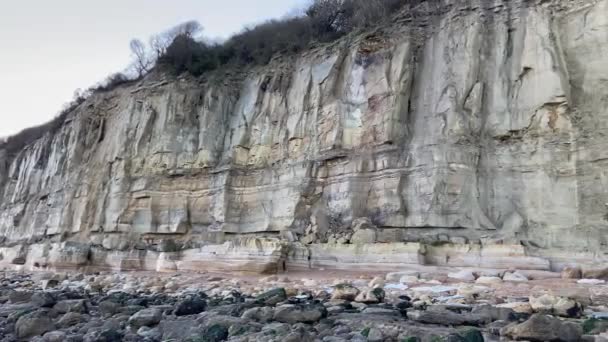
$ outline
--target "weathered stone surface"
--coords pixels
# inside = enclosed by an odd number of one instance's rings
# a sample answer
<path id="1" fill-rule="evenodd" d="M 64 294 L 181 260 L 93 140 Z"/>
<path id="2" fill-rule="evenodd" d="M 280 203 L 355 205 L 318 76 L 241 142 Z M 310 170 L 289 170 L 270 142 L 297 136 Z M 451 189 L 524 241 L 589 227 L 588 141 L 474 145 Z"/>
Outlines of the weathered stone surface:
<path id="1" fill-rule="evenodd" d="M 129 319 L 129 324 L 134 327 L 137 328 L 144 326 L 153 326 L 157 324 L 161 321 L 162 315 L 162 311 L 158 309 L 154 308 L 150 308 L 148 309 L 144 309 L 139 311 L 133 315 Z"/>
<path id="2" fill-rule="evenodd" d="M 86 313 L 88 312 L 88 303 L 84 300 L 77 299 L 75 300 L 63 300 L 56 303 L 53 308 L 59 313 L 64 314 L 69 312 Z"/>
<path id="3" fill-rule="evenodd" d="M 205 311 L 207 305 L 206 301 L 198 296 L 191 296 L 182 300 L 177 303 L 175 308 L 174 313 L 177 316 L 195 315 Z"/>
<path id="4" fill-rule="evenodd" d="M 42 335 L 47 332 L 54 330 L 55 327 L 48 312 L 42 311 L 38 311 L 26 314 L 19 318 L 15 325 L 15 331 L 18 338 L 23 339 L 29 338 Z"/>
<path id="5" fill-rule="evenodd" d="M 580 267 L 566 267 L 562 270 L 561 274 L 561 278 L 564 279 L 581 279 L 582 277 L 582 271 Z"/>
<path id="6" fill-rule="evenodd" d="M 296 323 L 314 323 L 327 316 L 327 311 L 325 307 L 321 305 L 292 305 L 288 304 L 277 307 L 274 313 L 274 320 L 281 322 L 293 324 Z"/>
<path id="7" fill-rule="evenodd" d="M 429 324 L 448 325 L 479 325 L 484 322 L 486 318 L 476 314 L 464 313 L 461 314 L 446 310 L 430 310 L 426 311 L 409 311 L 407 317 L 418 322 Z"/>
<path id="8" fill-rule="evenodd" d="M 583 309 L 581 304 L 572 299 L 546 294 L 538 297 L 532 296 L 528 299 L 530 300 L 530 305 L 535 312 L 553 314 L 565 317 L 579 317 Z"/>
<path id="9" fill-rule="evenodd" d="M 98 267 L 116 270 L 215 270 L 275 272 L 288 268 L 402 268 L 404 264 L 544 270 L 575 262 L 605 264 L 607 185 L 604 181 L 608 149 L 603 135 L 608 125 L 608 68 L 603 57 L 608 53 L 607 0 L 489 1 L 457 1 L 440 3 L 415 1 L 383 28 L 306 51 L 298 56 L 281 56 L 262 68 L 212 73 L 198 80 L 184 76 L 178 79 L 154 73 L 136 83 L 92 96 L 70 113 L 64 125 L 12 156 L 0 149 L 0 206 L 1 266 L 33 269 Z M 585 271 L 585 277 L 606 278 L 605 270 Z M 167 249 L 164 240 L 176 241 Z"/>
<path id="10" fill-rule="evenodd" d="M 502 329 L 500 333 L 503 336 L 507 336 L 517 340 L 542 341 L 553 341 L 574 342 L 580 340 L 582 333 L 582 329 L 579 324 L 562 321 L 554 317 L 540 314 L 535 314 L 524 323 L 508 326 Z"/>
<path id="11" fill-rule="evenodd" d="M 334 300 L 342 300 L 353 301 L 360 294 L 360 290 L 352 285 L 344 283 L 345 284 L 339 284 L 335 286 L 331 298 Z"/>
<path id="12" fill-rule="evenodd" d="M 256 297 L 256 301 L 257 301 L 266 305 L 275 305 L 286 300 L 287 298 L 287 294 L 284 288 L 277 288 L 263 293 Z"/>
<path id="13" fill-rule="evenodd" d="M 450 278 L 465 281 L 471 281 L 471 282 L 476 280 L 476 278 L 472 271 L 468 270 L 459 270 L 461 271 L 449 273 L 448 276 Z"/>

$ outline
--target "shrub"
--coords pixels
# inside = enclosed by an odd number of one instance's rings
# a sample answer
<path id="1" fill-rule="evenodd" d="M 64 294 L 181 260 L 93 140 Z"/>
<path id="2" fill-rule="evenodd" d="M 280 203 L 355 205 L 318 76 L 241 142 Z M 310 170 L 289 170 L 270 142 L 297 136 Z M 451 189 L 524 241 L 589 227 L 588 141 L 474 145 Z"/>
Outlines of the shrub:
<path id="1" fill-rule="evenodd" d="M 402 6 L 413 0 L 315 0 L 306 11 L 307 15 L 279 20 L 271 20 L 251 28 L 246 29 L 240 33 L 233 36 L 222 44 L 212 45 L 194 40 L 191 34 L 183 33 L 176 36 L 171 43 L 158 58 L 157 66 L 177 74 L 188 72 L 196 76 L 224 65 L 231 64 L 260 65 L 267 64 L 276 53 L 296 53 L 307 48 L 314 42 L 329 42 L 351 32 L 375 25 L 387 19 Z"/>

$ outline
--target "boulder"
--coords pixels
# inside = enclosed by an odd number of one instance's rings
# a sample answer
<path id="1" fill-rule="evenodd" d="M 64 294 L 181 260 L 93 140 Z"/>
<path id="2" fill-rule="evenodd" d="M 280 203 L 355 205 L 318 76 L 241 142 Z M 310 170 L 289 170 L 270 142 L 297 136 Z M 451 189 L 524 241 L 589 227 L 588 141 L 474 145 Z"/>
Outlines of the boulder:
<path id="1" fill-rule="evenodd" d="M 360 294 L 360 290 L 352 285 L 344 283 L 345 284 L 339 284 L 335 286 L 332 295 L 331 300 L 342 300 L 353 301 Z"/>
<path id="2" fill-rule="evenodd" d="M 204 332 L 200 338 L 201 341 L 210 342 L 217 342 L 226 341 L 229 336 L 229 328 L 221 324 L 214 324 L 205 328 Z"/>
<path id="3" fill-rule="evenodd" d="M 275 305 L 286 300 L 287 300 L 287 294 L 284 288 L 276 288 L 261 294 L 256 297 L 256 302 L 266 305 Z"/>
<path id="4" fill-rule="evenodd" d="M 484 337 L 480 330 L 475 328 L 467 327 L 461 329 L 456 333 L 452 334 L 448 336 L 447 341 L 454 342 L 484 342 Z"/>
<path id="5" fill-rule="evenodd" d="M 513 272 L 509 272 L 505 273 L 503 277 L 503 281 L 516 282 L 527 282 L 530 280 L 525 275 L 517 271 Z"/>
<path id="6" fill-rule="evenodd" d="M 381 288 L 375 288 L 370 290 L 361 292 L 355 299 L 356 302 L 368 304 L 376 304 L 384 301 L 385 295 L 385 291 Z"/>
<path id="7" fill-rule="evenodd" d="M 45 279 L 41 281 L 41 287 L 44 291 L 45 290 L 57 287 L 60 283 L 59 280 L 55 279 Z"/>
<path id="8" fill-rule="evenodd" d="M 46 342 L 62 342 L 66 341 L 66 337 L 67 337 L 66 333 L 62 331 L 54 331 L 52 332 L 47 332 L 43 337 L 43 341 Z"/>
<path id="9" fill-rule="evenodd" d="M 51 294 L 47 292 L 38 292 L 31 296 L 31 303 L 36 306 L 39 307 L 45 308 L 49 308 L 53 307 L 56 303 L 56 301 L 55 297 Z"/>
<path id="10" fill-rule="evenodd" d="M 25 303 L 30 302 L 32 297 L 34 293 L 29 291 L 10 291 L 8 295 L 8 300 L 9 298 L 10 303 L 14 304 Z"/>
<path id="11" fill-rule="evenodd" d="M 472 271 L 468 270 L 463 270 L 456 272 L 448 273 L 449 278 L 463 281 L 467 281 L 474 282 L 476 278 Z"/>
<path id="12" fill-rule="evenodd" d="M 143 326 L 152 326 L 156 325 L 161 321 L 162 317 L 162 311 L 156 308 L 150 308 L 141 310 L 134 314 L 129 318 L 129 324 L 137 329 Z"/>
<path id="13" fill-rule="evenodd" d="M 186 298 L 179 301 L 176 305 L 173 313 L 177 316 L 182 316 L 200 314 L 198 313 L 204 312 L 207 306 L 207 302 L 203 299 L 198 296 L 190 296 Z"/>
<path id="14" fill-rule="evenodd" d="M 508 303 L 498 304 L 497 307 L 501 308 L 505 308 L 512 309 L 515 313 L 528 314 L 532 314 L 534 311 L 531 306 L 529 302 L 512 302 Z"/>
<path id="15" fill-rule="evenodd" d="M 82 314 L 74 312 L 69 312 L 65 314 L 57 321 L 57 323 L 58 327 L 63 328 L 68 328 L 83 322 L 85 321 L 85 319 L 82 315 Z"/>
<path id="16" fill-rule="evenodd" d="M 473 308 L 471 312 L 472 314 L 476 314 L 486 319 L 486 323 L 490 323 L 496 321 L 502 320 L 503 321 L 514 321 L 518 318 L 514 310 L 510 308 L 489 305 L 480 305 Z"/>
<path id="17" fill-rule="evenodd" d="M 582 277 L 582 270 L 580 267 L 574 266 L 572 267 L 566 267 L 562 270 L 561 274 L 561 278 L 564 279 L 581 279 Z"/>
<path id="18" fill-rule="evenodd" d="M 552 341 L 571 342 L 580 341 L 582 334 L 582 329 L 580 325 L 575 323 L 563 321 L 557 318 L 551 316 L 540 314 L 535 314 L 526 321 L 520 324 L 516 324 L 510 325 L 500 330 L 501 336 L 509 337 L 515 340 L 542 341 Z"/>
<path id="19" fill-rule="evenodd" d="M 288 304 L 277 307 L 274 314 L 274 320 L 279 322 L 292 324 L 299 323 L 313 323 L 317 322 L 323 318 L 327 317 L 327 309 L 322 305 L 311 304 L 299 305 Z"/>
<path id="20" fill-rule="evenodd" d="M 367 341 L 370 342 L 382 342 L 386 340 L 381 330 L 376 328 L 372 328 L 368 330 L 367 335 Z"/>
<path id="21" fill-rule="evenodd" d="M 105 316 L 111 316 L 121 311 L 122 306 L 119 304 L 111 300 L 106 300 L 99 303 L 99 311 Z"/>
<path id="22" fill-rule="evenodd" d="M 475 282 L 478 284 L 496 284 L 504 282 L 502 281 L 504 280 L 500 278 L 495 276 L 480 276 Z"/>
<path id="23" fill-rule="evenodd" d="M 581 279 L 577 281 L 578 284 L 591 285 L 602 285 L 606 283 L 606 281 L 605 280 L 595 279 Z"/>
<path id="24" fill-rule="evenodd" d="M 582 273 L 583 278 L 588 279 L 604 279 L 604 280 L 608 279 L 608 267 L 603 267 L 599 268 L 594 268 L 584 269 Z"/>
<path id="25" fill-rule="evenodd" d="M 385 282 L 383 278 L 381 277 L 375 277 L 369 282 L 368 286 L 372 288 L 379 287 L 383 287 L 385 286 Z"/>
<path id="26" fill-rule="evenodd" d="M 271 307 L 255 307 L 257 308 L 252 308 L 245 311 L 241 317 L 245 319 L 252 320 L 263 323 L 269 322 L 273 319 L 274 315 L 274 309 Z"/>
<path id="27" fill-rule="evenodd" d="M 534 311 L 534 312 L 541 313 L 553 314 L 564 317 L 580 317 L 583 309 L 581 305 L 574 300 L 568 298 L 555 296 L 549 294 L 545 294 L 539 297 L 531 296 L 529 298 L 530 305 Z"/>
<path id="28" fill-rule="evenodd" d="M 63 300 L 58 302 L 54 305 L 53 309 L 59 313 L 64 314 L 68 312 L 88 313 L 88 305 L 86 301 L 81 299 L 76 299 L 72 300 Z"/>
<path id="29" fill-rule="evenodd" d="M 470 325 L 475 326 L 480 325 L 486 321 L 486 318 L 476 314 L 464 313 L 457 313 L 447 310 L 435 309 L 437 310 L 415 311 L 411 311 L 407 313 L 407 317 L 415 321 L 426 324 L 434 324 L 448 326 Z"/>
<path id="30" fill-rule="evenodd" d="M 17 321 L 15 325 L 15 332 L 18 338 L 23 339 L 27 339 L 36 336 L 40 336 L 48 332 L 56 330 L 48 311 L 36 311 L 24 315 L 20 317 Z"/>

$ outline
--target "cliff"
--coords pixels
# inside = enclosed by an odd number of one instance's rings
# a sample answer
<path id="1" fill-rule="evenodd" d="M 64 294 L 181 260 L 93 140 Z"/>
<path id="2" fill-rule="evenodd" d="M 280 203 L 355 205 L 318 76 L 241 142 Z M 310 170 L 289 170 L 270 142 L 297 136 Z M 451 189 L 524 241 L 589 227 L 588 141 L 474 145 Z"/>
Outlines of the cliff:
<path id="1" fill-rule="evenodd" d="M 553 269 L 572 263 L 591 264 L 605 262 L 608 203 L 608 95 L 608 0 L 550 1 L 422 1 L 401 12 L 390 25 L 314 48 L 298 56 L 277 58 L 267 66 L 240 71 L 219 71 L 198 79 L 183 77 L 175 79 L 155 73 L 134 85 L 95 95 L 74 110 L 60 130 L 33 143 L 9 160 L 0 150 L 0 233 L 2 241 L 0 264 L 32 267 L 106 267 L 117 269 L 274 271 L 294 267 L 374 267 L 397 268 L 410 264 Z"/>

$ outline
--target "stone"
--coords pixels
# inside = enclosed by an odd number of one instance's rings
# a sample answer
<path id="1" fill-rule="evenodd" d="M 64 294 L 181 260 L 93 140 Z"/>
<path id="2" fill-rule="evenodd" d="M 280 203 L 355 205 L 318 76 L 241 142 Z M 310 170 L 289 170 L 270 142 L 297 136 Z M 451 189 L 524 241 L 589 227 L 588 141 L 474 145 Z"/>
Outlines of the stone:
<path id="1" fill-rule="evenodd" d="M 523 274 L 519 272 L 515 271 L 516 272 L 506 272 L 503 276 L 503 281 L 516 282 L 528 282 L 528 278 Z"/>
<path id="2" fill-rule="evenodd" d="M 496 306 L 489 305 L 480 305 L 473 308 L 471 312 L 473 314 L 475 314 L 486 319 L 486 322 L 489 323 L 496 321 L 513 321 L 518 318 L 515 311 L 511 308 Z"/>
<path id="3" fill-rule="evenodd" d="M 376 304 L 384 301 L 385 295 L 385 291 L 381 288 L 375 288 L 370 290 L 361 292 L 355 299 L 356 302 L 368 304 Z"/>
<path id="4" fill-rule="evenodd" d="M 270 307 L 258 307 L 252 308 L 247 310 L 243 312 L 242 318 L 256 321 L 262 323 L 268 323 L 273 319 L 274 315 L 274 309 Z"/>
<path id="5" fill-rule="evenodd" d="M 299 323 L 313 323 L 317 322 L 323 318 L 327 317 L 327 311 L 325 307 L 321 305 L 308 304 L 304 305 L 293 305 L 290 304 L 286 305 L 282 305 L 276 308 L 274 315 L 274 320 L 280 322 L 292 324 Z"/>
<path id="6" fill-rule="evenodd" d="M 384 287 L 385 286 L 385 282 L 383 278 L 381 277 L 375 277 L 369 282 L 368 286 L 372 288 L 380 287 Z"/>
<path id="7" fill-rule="evenodd" d="M 137 329 L 143 326 L 149 326 L 149 327 L 157 325 L 161 321 L 162 317 L 162 311 L 158 309 L 154 308 L 150 308 L 141 310 L 134 314 L 129 318 L 129 324 Z"/>
<path id="8" fill-rule="evenodd" d="M 8 296 L 10 303 L 14 304 L 25 303 L 29 302 L 30 301 L 34 293 L 29 291 L 10 291 Z"/>
<path id="9" fill-rule="evenodd" d="M 36 306 L 39 307 L 45 308 L 49 308 L 53 307 L 56 303 L 56 300 L 54 296 L 48 292 L 37 292 L 32 295 L 31 299 L 31 303 Z"/>
<path id="10" fill-rule="evenodd" d="M 383 334 L 381 330 L 376 328 L 370 328 L 368 332 L 366 337 L 368 342 L 381 342 L 385 341 L 384 335 Z"/>
<path id="11" fill-rule="evenodd" d="M 582 333 L 582 329 L 580 325 L 572 322 L 563 321 L 551 316 L 540 314 L 535 314 L 526 321 L 520 324 L 510 325 L 500 330 L 501 336 L 505 336 L 517 340 L 542 341 L 553 341 L 574 342 L 580 340 Z"/>
<path id="12" fill-rule="evenodd" d="M 85 319 L 82 314 L 75 312 L 69 312 L 65 314 L 64 314 L 56 323 L 58 327 L 63 328 L 68 328 L 83 322 L 85 321 Z"/>
<path id="13" fill-rule="evenodd" d="M 72 300 L 63 300 L 56 303 L 52 308 L 59 313 L 64 314 L 69 312 L 86 313 L 88 312 L 88 304 L 86 300 L 78 299 Z"/>
<path id="14" fill-rule="evenodd" d="M 121 311 L 122 306 L 119 304 L 113 301 L 110 300 L 106 300 L 99 303 L 99 309 L 102 314 L 106 316 L 111 316 Z"/>
<path id="15" fill-rule="evenodd" d="M 534 311 L 531 306 L 529 302 L 512 302 L 508 303 L 498 304 L 497 307 L 502 308 L 512 309 L 515 313 L 530 314 L 532 314 Z"/>
<path id="16" fill-rule="evenodd" d="M 345 284 L 339 284 L 335 286 L 332 295 L 331 300 L 342 300 L 353 301 L 360 294 L 360 290 L 352 285 L 344 283 Z"/>
<path id="17" fill-rule="evenodd" d="M 395 310 L 386 308 L 376 307 L 367 307 L 367 306 L 362 308 L 361 313 L 365 315 L 370 315 L 391 316 L 399 316 L 399 312 Z"/>
<path id="18" fill-rule="evenodd" d="M 467 281 L 474 282 L 476 278 L 472 271 L 466 270 L 461 270 L 461 271 L 449 273 L 448 276 L 450 278 L 463 281 Z"/>
<path id="19" fill-rule="evenodd" d="M 503 279 L 493 276 L 480 276 L 475 282 L 475 283 L 480 284 L 498 284 L 503 282 Z"/>
<path id="20" fill-rule="evenodd" d="M 580 267 L 574 266 L 572 267 L 564 267 L 561 272 L 561 278 L 564 279 L 581 279 L 582 277 L 582 270 Z"/>
<path id="21" fill-rule="evenodd" d="M 458 287 L 456 294 L 463 297 L 477 300 L 491 297 L 494 292 L 492 288 L 480 285 L 470 285 L 466 284 L 468 285 L 463 285 Z"/>
<path id="22" fill-rule="evenodd" d="M 40 336 L 48 332 L 55 330 L 55 327 L 49 314 L 45 311 L 34 311 L 36 312 L 29 313 L 22 316 L 18 319 L 15 325 L 15 333 L 18 338 L 23 339 L 31 338 L 35 336 Z"/>
<path id="23" fill-rule="evenodd" d="M 582 273 L 582 278 L 587 279 L 596 279 L 607 280 L 608 278 L 608 267 L 603 267 L 599 268 L 594 268 L 584 269 Z"/>
<path id="24" fill-rule="evenodd" d="M 46 279 L 41 281 L 41 288 L 44 290 L 50 289 L 59 286 L 60 282 L 56 279 Z"/>
<path id="25" fill-rule="evenodd" d="M 577 281 L 578 284 L 593 285 L 602 285 L 606 283 L 606 281 L 605 280 L 593 279 L 581 279 Z"/>
<path id="26" fill-rule="evenodd" d="M 52 332 L 47 332 L 43 337 L 44 342 L 62 342 L 66 341 L 67 334 L 65 332 L 61 331 L 54 331 Z"/>
<path id="27" fill-rule="evenodd" d="M 123 337 L 125 337 L 123 334 L 115 329 L 103 329 L 99 330 L 89 331 L 83 338 L 83 342 L 101 342 L 99 341 L 108 342 L 120 342 L 124 341 Z"/>
<path id="28" fill-rule="evenodd" d="M 287 294 L 284 288 L 276 288 L 261 294 L 256 297 L 256 301 L 257 301 L 266 305 L 275 305 L 286 300 L 287 300 Z"/>
<path id="29" fill-rule="evenodd" d="M 582 306 L 574 300 L 562 297 L 550 295 L 551 294 L 545 294 L 539 297 L 531 296 L 529 299 L 531 308 L 538 313 L 547 313 L 565 317 L 580 317 L 583 310 Z"/>
<path id="30" fill-rule="evenodd" d="M 176 304 L 174 312 L 175 316 L 182 316 L 199 314 L 205 310 L 207 306 L 207 302 L 203 299 L 198 296 L 189 296 L 189 297 L 181 300 Z"/>
<path id="31" fill-rule="evenodd" d="M 435 324 L 449 326 L 471 325 L 476 326 L 481 324 L 487 320 L 485 318 L 475 314 L 461 314 L 446 310 L 428 310 L 426 311 L 409 311 L 407 315 L 408 318 L 415 321 L 426 324 Z"/>
<path id="32" fill-rule="evenodd" d="M 161 340 L 162 336 L 162 334 L 158 328 L 157 327 L 153 328 L 152 328 L 145 326 L 141 326 L 137 331 L 137 335 L 146 339 L 150 340 L 154 340 L 156 341 Z"/>

